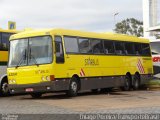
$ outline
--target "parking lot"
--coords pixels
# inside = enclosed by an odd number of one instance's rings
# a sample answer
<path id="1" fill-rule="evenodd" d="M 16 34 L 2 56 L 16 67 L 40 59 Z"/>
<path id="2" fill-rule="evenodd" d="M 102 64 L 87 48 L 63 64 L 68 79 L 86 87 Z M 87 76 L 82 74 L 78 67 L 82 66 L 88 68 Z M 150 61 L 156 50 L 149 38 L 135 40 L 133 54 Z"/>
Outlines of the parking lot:
<path id="1" fill-rule="evenodd" d="M 75 113 L 73 114 L 80 113 L 159 113 L 160 111 L 160 91 L 158 90 L 154 91 L 146 90 L 142 90 L 140 91 L 113 91 L 109 93 L 104 93 L 94 94 L 90 92 L 85 92 L 81 93 L 76 97 L 71 98 L 67 98 L 64 94 L 46 94 L 42 96 L 42 98 L 37 99 L 33 99 L 28 95 L 19 95 L 7 97 L 1 97 L 0 100 L 0 113 L 5 114 L 58 114 L 70 114 Z"/>

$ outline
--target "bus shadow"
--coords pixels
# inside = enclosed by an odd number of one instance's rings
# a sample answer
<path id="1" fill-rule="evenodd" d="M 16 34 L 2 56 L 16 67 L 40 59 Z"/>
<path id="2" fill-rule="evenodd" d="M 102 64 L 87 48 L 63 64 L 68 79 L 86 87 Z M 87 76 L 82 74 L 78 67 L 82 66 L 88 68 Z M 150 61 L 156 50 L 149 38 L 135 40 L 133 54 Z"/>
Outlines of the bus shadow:
<path id="1" fill-rule="evenodd" d="M 81 97 L 95 96 L 106 95 L 111 95 L 112 97 L 112 95 L 116 96 L 120 96 L 129 95 L 127 91 L 127 93 L 121 91 L 113 90 L 114 91 L 106 92 L 100 92 L 94 93 L 89 91 L 85 92 L 77 93 L 79 94 L 75 97 L 69 97 L 64 93 L 56 93 L 44 94 L 42 97 L 38 98 L 33 98 L 29 95 L 26 95 L 20 99 L 27 100 L 25 99 L 38 100 L 46 100 L 53 99 L 51 100 L 66 99 L 72 99 L 76 98 L 74 99 Z"/>

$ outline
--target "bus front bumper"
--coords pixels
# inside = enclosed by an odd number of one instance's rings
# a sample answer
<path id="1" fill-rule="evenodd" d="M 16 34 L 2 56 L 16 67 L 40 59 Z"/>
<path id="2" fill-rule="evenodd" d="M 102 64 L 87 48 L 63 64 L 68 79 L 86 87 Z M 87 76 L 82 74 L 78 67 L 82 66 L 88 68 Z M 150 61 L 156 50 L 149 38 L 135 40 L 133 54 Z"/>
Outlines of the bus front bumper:
<path id="1" fill-rule="evenodd" d="M 68 90 L 69 86 L 69 80 L 64 81 L 62 80 L 54 80 L 56 81 L 51 81 L 38 83 L 30 84 L 9 84 L 10 93 L 13 94 L 21 94 L 34 93 L 38 92 L 42 93 L 46 93 L 60 91 Z"/>

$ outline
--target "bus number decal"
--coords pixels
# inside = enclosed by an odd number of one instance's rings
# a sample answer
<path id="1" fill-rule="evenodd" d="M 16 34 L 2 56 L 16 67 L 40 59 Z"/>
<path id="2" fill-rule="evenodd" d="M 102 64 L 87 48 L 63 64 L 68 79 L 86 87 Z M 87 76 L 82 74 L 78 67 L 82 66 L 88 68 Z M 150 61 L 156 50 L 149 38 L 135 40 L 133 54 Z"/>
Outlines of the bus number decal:
<path id="1" fill-rule="evenodd" d="M 9 76 L 17 76 L 17 73 L 9 73 Z"/>
<path id="2" fill-rule="evenodd" d="M 49 70 L 37 70 L 36 69 L 35 74 L 40 74 L 49 73 Z"/>
<path id="3" fill-rule="evenodd" d="M 85 66 L 98 66 L 99 64 L 99 60 L 98 59 L 94 59 L 88 58 L 89 59 L 85 59 Z"/>

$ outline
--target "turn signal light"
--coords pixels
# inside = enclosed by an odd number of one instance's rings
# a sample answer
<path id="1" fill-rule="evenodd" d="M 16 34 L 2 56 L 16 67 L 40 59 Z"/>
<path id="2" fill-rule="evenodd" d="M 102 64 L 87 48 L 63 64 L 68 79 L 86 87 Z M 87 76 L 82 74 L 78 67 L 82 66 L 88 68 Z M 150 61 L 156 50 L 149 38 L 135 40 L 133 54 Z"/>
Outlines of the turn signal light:
<path id="1" fill-rule="evenodd" d="M 52 82 L 55 78 L 54 75 L 50 75 L 50 79 Z"/>

